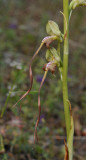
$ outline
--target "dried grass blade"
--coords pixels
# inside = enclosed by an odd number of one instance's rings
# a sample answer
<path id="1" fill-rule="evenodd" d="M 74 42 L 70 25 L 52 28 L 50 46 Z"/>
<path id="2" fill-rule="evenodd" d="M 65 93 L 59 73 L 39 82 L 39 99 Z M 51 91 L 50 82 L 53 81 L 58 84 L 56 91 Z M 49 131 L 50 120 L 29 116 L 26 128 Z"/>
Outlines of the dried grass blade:
<path id="1" fill-rule="evenodd" d="M 40 117 L 41 109 L 40 96 L 40 91 L 43 84 L 45 80 L 48 70 L 46 70 L 44 74 L 43 78 L 41 82 L 38 94 L 38 105 L 39 113 L 37 121 L 35 126 L 34 139 L 34 144 L 37 139 L 38 142 L 37 129 L 38 125 L 40 121 Z"/>
<path id="2" fill-rule="evenodd" d="M 44 43 L 41 43 L 40 47 L 39 47 L 35 53 L 32 58 L 29 66 L 29 70 L 30 82 L 30 87 L 28 91 L 24 94 L 23 94 L 19 100 L 17 101 L 15 105 L 13 105 L 14 108 L 17 104 L 19 102 L 28 95 L 29 92 L 31 91 L 33 82 L 33 77 L 31 65 L 33 60 L 39 52 L 42 47 Z"/>

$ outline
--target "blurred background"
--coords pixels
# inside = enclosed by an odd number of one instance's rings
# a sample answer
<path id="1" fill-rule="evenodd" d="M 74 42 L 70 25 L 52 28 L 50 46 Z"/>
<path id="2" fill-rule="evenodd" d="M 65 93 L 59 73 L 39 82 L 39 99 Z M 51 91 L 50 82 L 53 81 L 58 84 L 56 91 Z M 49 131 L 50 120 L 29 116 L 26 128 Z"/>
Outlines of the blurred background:
<path id="1" fill-rule="evenodd" d="M 30 85 L 29 76 L 29 64 L 32 56 L 39 46 L 42 40 L 46 35 L 46 24 L 48 20 L 52 20 L 58 23 L 62 32 L 63 32 L 63 17 L 60 13 L 63 9 L 61 0 L 52 0 L 54 1 L 46 0 L 0 0 L 0 116 L 0 136 L 2 136 L 0 140 L 1 148 L 0 160 L 53 160 L 63 160 L 64 154 L 63 149 L 64 143 L 64 139 L 66 135 L 65 126 L 63 105 L 62 94 L 62 88 L 58 68 L 53 76 L 49 71 L 46 80 L 41 91 L 41 104 L 42 108 L 41 115 L 41 119 L 39 124 L 38 131 L 39 142 L 36 144 L 34 144 L 34 133 L 35 125 L 38 115 L 38 106 L 37 101 L 38 95 L 38 91 L 44 72 L 42 68 L 46 61 L 45 57 L 46 49 L 47 48 L 43 47 L 39 54 L 32 63 L 33 75 L 34 78 L 32 91 L 14 108 L 12 107 L 22 95 L 28 90 Z M 70 38 L 69 43 L 70 47 L 69 62 L 68 81 L 69 91 L 69 98 L 71 102 L 72 106 L 73 113 L 75 125 L 74 142 L 74 160 L 86 160 L 86 65 L 86 11 L 86 7 L 80 7 L 73 11 L 70 23 Z M 3 151 L 3 142 L 4 144 L 5 151 Z M 57 46 L 56 42 L 53 46 Z M 61 46 L 61 50 L 63 49 Z"/>

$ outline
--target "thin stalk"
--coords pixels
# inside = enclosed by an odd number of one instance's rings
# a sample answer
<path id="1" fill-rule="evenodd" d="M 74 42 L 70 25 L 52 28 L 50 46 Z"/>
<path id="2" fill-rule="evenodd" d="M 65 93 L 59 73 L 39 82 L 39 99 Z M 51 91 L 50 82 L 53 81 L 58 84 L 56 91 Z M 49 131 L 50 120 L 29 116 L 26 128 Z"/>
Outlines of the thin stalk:
<path id="1" fill-rule="evenodd" d="M 57 53 L 59 54 L 60 57 L 60 41 L 58 41 Z"/>
<path id="2" fill-rule="evenodd" d="M 3 140 L 1 133 L 0 135 L 0 154 L 4 153 L 5 152 Z"/>
<path id="3" fill-rule="evenodd" d="M 2 118 L 6 110 L 7 105 L 10 98 L 11 92 L 9 92 L 9 95 L 8 95 L 5 103 L 2 110 L 0 117 Z"/>
<path id="4" fill-rule="evenodd" d="M 65 118 L 66 126 L 67 140 L 68 141 L 69 134 L 70 130 L 70 113 L 68 101 L 68 90 L 67 81 L 68 77 L 67 79 L 68 75 L 68 61 L 69 47 L 69 0 L 63 0 L 63 9 L 64 15 L 66 19 L 67 23 L 67 27 L 66 25 L 65 18 L 64 21 L 64 36 L 66 32 L 66 34 L 64 42 L 64 48 L 63 63 L 63 100 L 64 106 Z"/>
<path id="5" fill-rule="evenodd" d="M 12 86 L 7 97 L 7 98 L 3 107 L 2 110 L 0 117 L 2 118 L 6 110 L 7 105 L 10 98 L 11 92 L 12 94 L 13 87 L 14 86 Z"/>

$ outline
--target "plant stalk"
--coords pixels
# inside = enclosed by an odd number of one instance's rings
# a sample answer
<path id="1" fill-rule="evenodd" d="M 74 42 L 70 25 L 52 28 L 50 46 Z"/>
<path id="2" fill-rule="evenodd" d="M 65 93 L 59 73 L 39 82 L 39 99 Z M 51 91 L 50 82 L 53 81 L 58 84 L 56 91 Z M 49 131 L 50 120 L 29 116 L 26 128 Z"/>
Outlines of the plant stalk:
<path id="1" fill-rule="evenodd" d="M 66 129 L 67 137 L 67 141 L 68 143 L 68 139 L 70 130 L 70 121 L 71 123 L 70 116 L 70 111 L 68 101 L 68 87 L 67 83 L 68 75 L 68 61 L 69 47 L 69 0 L 63 0 L 63 9 L 64 15 L 66 19 L 67 23 L 67 27 L 66 25 L 65 18 L 64 21 L 64 35 L 66 34 L 64 42 L 64 48 L 63 63 L 63 97 L 64 109 L 65 115 Z"/>

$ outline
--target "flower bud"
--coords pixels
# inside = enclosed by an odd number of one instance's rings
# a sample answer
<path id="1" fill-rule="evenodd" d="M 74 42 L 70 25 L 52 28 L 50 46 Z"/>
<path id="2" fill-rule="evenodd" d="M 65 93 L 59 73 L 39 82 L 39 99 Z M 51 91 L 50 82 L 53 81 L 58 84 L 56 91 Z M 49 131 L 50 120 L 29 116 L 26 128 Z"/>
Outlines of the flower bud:
<path id="1" fill-rule="evenodd" d="M 50 62 L 50 61 L 55 60 L 57 64 L 58 63 L 59 65 L 60 61 L 60 58 L 58 54 L 56 49 L 52 47 L 53 48 L 48 49 L 46 52 L 46 60 Z"/>
<path id="2" fill-rule="evenodd" d="M 70 8 L 69 6 L 70 10 L 74 9 L 79 6 L 82 6 L 86 5 L 86 0 L 72 0 L 70 4 Z"/>
<path id="3" fill-rule="evenodd" d="M 56 25 L 58 24 L 51 20 L 49 21 L 48 22 L 46 26 L 46 32 L 50 35 L 52 36 L 53 35 L 57 37 L 57 39 L 59 39 L 62 43 L 63 37 L 62 39 L 62 34 L 60 30 L 58 25 Z"/>
<path id="4" fill-rule="evenodd" d="M 51 49 L 47 49 L 46 54 L 46 60 L 49 61 L 53 60 L 53 56 L 50 50 Z"/>
<path id="5" fill-rule="evenodd" d="M 54 57 L 58 64 L 60 61 L 61 60 L 59 55 L 58 54 L 56 49 L 52 47 L 51 49 L 50 47 L 50 51 Z"/>
<path id="6" fill-rule="evenodd" d="M 51 35 L 55 35 L 60 36 L 61 32 L 60 33 L 59 27 L 54 21 L 50 20 L 49 22 L 48 20 L 48 23 L 46 27 L 47 33 Z"/>

